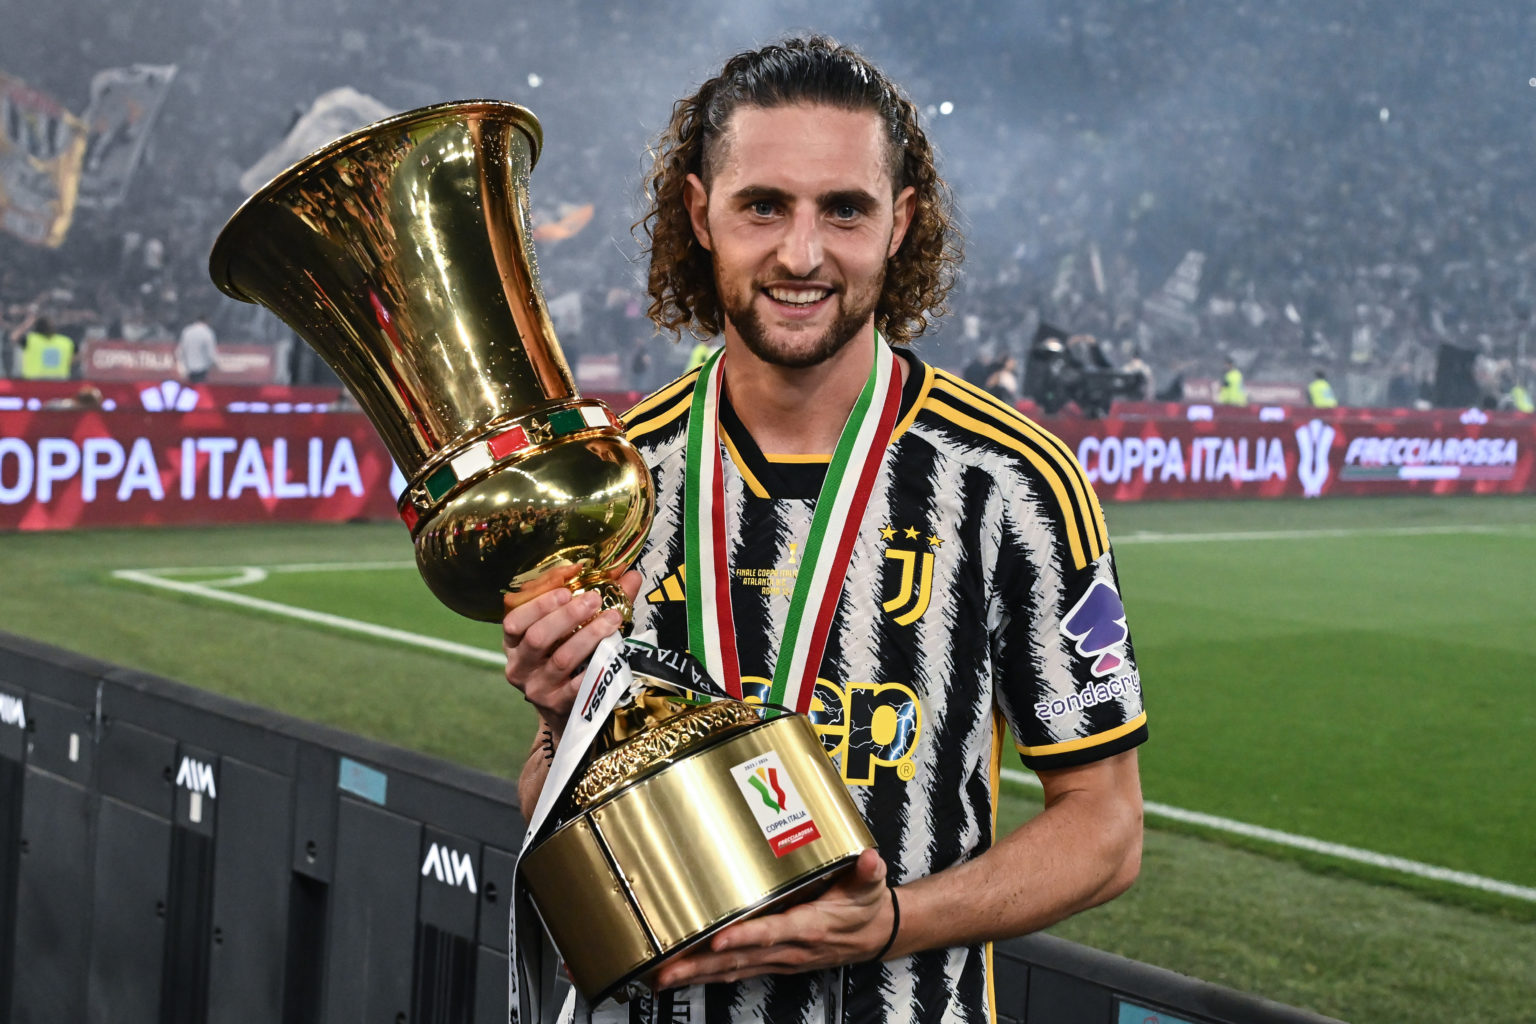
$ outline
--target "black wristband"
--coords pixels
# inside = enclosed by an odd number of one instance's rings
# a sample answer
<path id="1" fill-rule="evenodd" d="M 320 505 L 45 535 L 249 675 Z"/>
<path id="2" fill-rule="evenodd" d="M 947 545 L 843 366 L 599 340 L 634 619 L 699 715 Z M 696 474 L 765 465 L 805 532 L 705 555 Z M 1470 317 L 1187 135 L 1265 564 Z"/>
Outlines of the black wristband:
<path id="1" fill-rule="evenodd" d="M 882 961 L 893 946 L 898 934 L 900 925 L 900 907 L 895 884 L 888 881 L 888 888 L 891 896 L 893 915 L 893 922 L 890 934 L 886 942 L 880 950 L 869 962 L 878 963 Z"/>

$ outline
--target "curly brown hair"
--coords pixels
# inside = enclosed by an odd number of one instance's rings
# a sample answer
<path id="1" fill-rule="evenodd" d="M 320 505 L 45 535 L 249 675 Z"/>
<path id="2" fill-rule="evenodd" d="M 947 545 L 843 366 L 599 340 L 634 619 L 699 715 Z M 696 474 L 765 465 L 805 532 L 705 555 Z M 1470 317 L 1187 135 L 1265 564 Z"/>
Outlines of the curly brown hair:
<path id="1" fill-rule="evenodd" d="M 946 301 L 962 251 L 949 188 L 937 172 L 933 149 L 920 124 L 917 108 L 877 67 L 853 50 L 821 35 L 788 40 L 731 57 L 720 74 L 674 105 L 670 121 L 653 148 L 654 163 L 643 184 L 648 210 L 636 226 L 651 257 L 648 280 L 649 316 L 661 328 L 677 335 L 684 327 L 705 338 L 721 333 L 724 315 L 715 287 L 711 255 L 696 239 L 684 200 L 686 178 L 696 173 L 708 187 L 721 139 L 735 110 L 742 105 L 771 108 L 803 103 L 877 112 L 887 132 L 894 196 L 910 184 L 915 190 L 914 215 L 899 250 L 887 263 L 884 285 L 875 310 L 875 325 L 892 344 L 903 344 L 923 333 L 931 319 L 948 311 Z"/>

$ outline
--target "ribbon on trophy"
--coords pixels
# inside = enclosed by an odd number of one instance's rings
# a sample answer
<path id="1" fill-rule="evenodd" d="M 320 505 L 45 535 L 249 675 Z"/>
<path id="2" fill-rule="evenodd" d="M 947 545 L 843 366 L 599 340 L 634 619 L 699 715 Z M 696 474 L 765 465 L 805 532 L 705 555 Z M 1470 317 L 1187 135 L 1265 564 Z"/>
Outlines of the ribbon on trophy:
<path id="1" fill-rule="evenodd" d="M 621 638 L 614 634 L 604 639 L 594 652 L 577 693 L 560 745 L 555 750 L 541 794 L 527 825 L 514 876 L 509 926 L 511 1024 L 542 1024 L 547 1019 L 544 1010 L 544 966 L 553 950 L 523 881 L 520 862 L 549 823 L 550 814 L 612 710 L 633 684 Z"/>
<path id="2" fill-rule="evenodd" d="M 536 805 L 528 823 L 518 861 L 554 828 L 550 813 L 570 785 L 615 707 L 644 690 L 669 692 L 692 704 L 733 698 L 707 675 L 702 665 L 688 652 L 656 648 L 652 632 L 625 639 L 615 633 L 601 641 L 589 662 Z M 516 870 L 509 929 L 512 1024 L 542 1024 L 546 1019 L 543 985 L 544 968 L 555 951 L 523 884 L 521 872 Z M 572 1021 L 579 1008 L 591 1022 L 604 1019 L 591 1008 L 579 1005 L 580 997 L 573 987 L 554 1019 Z M 628 1023 L 627 1008 L 613 1018 Z"/>

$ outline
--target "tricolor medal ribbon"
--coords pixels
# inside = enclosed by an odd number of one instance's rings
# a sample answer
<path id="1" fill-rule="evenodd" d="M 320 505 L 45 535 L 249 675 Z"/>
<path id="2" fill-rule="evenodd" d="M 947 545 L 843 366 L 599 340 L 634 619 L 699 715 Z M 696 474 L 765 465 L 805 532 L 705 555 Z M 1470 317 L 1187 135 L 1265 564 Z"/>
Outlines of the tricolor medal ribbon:
<path id="1" fill-rule="evenodd" d="M 767 701 L 807 713 L 857 535 L 896 421 L 901 399 L 901 379 L 896 356 L 876 333 L 871 371 L 840 435 L 818 497 L 774 665 L 773 684 Z M 705 363 L 694 392 L 689 419 L 685 492 L 685 566 L 690 650 L 734 697 L 741 698 L 742 686 L 730 600 L 730 577 L 719 422 L 719 404 L 724 368 L 722 348 Z"/>

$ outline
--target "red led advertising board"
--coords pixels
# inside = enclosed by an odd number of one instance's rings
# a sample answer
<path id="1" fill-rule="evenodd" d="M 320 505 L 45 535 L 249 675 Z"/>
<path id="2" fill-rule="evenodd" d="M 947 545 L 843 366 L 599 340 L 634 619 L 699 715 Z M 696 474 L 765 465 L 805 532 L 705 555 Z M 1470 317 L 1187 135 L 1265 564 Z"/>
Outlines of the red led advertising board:
<path id="1" fill-rule="evenodd" d="M 1356 496 L 1395 494 L 1501 494 L 1536 492 L 1536 418 L 1514 414 L 1445 410 L 1411 413 L 1370 410 L 1317 411 L 1303 408 L 1239 411 L 1210 415 L 1193 406 L 1196 416 L 1111 417 L 1101 420 L 1057 418 L 1043 422 L 1073 450 L 1102 501 L 1123 501 L 1179 499 Z"/>
<path id="2" fill-rule="evenodd" d="M 111 526 L 387 519 L 396 517 L 391 485 L 393 464 L 367 419 L 358 413 L 233 414 L 216 411 L 168 413 L 39 410 L 0 412 L 0 530 L 56 529 Z"/>
<path id="3" fill-rule="evenodd" d="M 191 387 L 167 381 L 156 384 L 107 384 L 100 389 L 113 408 L 82 411 L 56 407 L 80 386 L 70 382 L 0 386 L 0 530 L 279 521 L 394 520 L 400 479 L 368 420 L 358 412 L 336 411 L 334 389 Z M 1103 501 L 1427 494 L 1536 493 L 1536 417 L 1475 411 L 1317 410 L 1293 407 L 1235 409 L 1128 402 L 1102 421 L 1066 416 L 1039 418 L 1074 453 Z M 601 395 L 621 410 L 635 395 Z"/>

